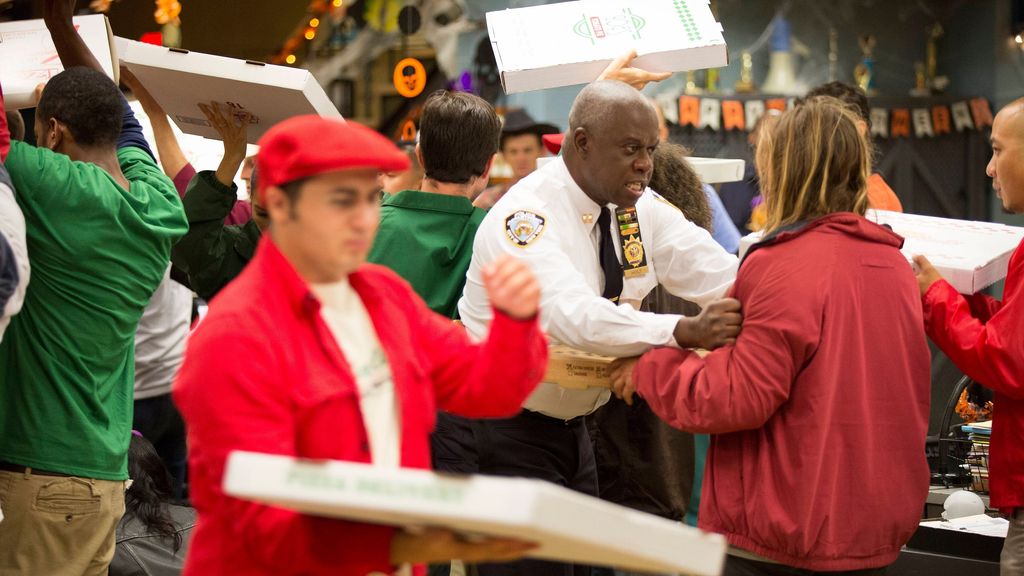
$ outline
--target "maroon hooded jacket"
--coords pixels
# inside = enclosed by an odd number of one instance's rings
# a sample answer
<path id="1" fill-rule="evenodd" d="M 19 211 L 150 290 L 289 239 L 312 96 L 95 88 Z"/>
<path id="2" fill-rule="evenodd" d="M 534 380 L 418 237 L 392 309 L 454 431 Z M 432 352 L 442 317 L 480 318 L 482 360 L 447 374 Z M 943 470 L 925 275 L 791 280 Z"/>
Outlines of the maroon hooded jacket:
<path id="1" fill-rule="evenodd" d="M 835 213 L 779 233 L 752 248 L 739 271 L 732 295 L 743 303 L 744 325 L 735 344 L 716 350 L 703 359 L 690 352 L 662 348 L 644 355 L 633 372 L 639 392 L 662 418 L 680 429 L 713 434 L 707 461 L 699 520 L 700 528 L 725 535 L 731 545 L 790 566 L 817 571 L 846 571 L 881 567 L 892 563 L 917 527 L 930 482 L 925 450 L 930 398 L 930 357 L 924 333 L 919 289 L 910 266 L 900 251 L 902 237 L 853 213 Z"/>

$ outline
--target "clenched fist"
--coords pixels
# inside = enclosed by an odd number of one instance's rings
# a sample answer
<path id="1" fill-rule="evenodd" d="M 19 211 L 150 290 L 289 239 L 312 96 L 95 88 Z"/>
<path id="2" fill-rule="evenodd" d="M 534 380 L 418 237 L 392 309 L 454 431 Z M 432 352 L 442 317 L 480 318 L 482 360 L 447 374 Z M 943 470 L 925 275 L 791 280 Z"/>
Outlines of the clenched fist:
<path id="1" fill-rule="evenodd" d="M 741 304 L 737 299 L 725 298 L 713 302 L 703 309 L 697 317 L 681 319 L 677 325 L 674 333 L 677 343 L 684 348 L 703 348 L 707 350 L 712 350 L 725 345 L 734 343 L 741 330 L 742 323 Z"/>
<path id="2" fill-rule="evenodd" d="M 537 316 L 540 302 L 540 285 L 527 265 L 518 259 L 506 255 L 497 259 L 482 269 L 483 281 L 491 304 L 496 309 L 515 319 L 524 320 Z"/>

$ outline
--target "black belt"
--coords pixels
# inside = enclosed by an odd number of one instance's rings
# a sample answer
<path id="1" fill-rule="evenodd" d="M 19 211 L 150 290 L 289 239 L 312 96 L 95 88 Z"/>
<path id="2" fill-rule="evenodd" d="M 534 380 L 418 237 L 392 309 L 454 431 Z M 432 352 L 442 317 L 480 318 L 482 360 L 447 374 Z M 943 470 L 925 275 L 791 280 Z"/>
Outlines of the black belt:
<path id="1" fill-rule="evenodd" d="M 585 416 L 579 416 L 568 419 L 563 419 L 549 416 L 542 413 L 526 409 L 522 409 L 519 416 L 544 421 L 550 423 L 558 423 L 568 427 L 584 423 Z"/>
<path id="2" fill-rule="evenodd" d="M 39 469 L 25 466 L 3 461 L 0 461 L 0 471 L 4 471 L 18 473 L 27 473 L 35 475 L 63 477 L 70 477 L 74 475 L 64 473 Z"/>

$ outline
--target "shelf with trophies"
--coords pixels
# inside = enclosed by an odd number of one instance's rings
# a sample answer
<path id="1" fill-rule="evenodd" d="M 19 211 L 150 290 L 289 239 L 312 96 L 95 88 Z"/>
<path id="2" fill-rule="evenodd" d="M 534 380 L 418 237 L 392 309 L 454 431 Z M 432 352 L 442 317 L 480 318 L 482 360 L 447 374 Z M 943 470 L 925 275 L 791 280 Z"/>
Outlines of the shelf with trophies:
<path id="1" fill-rule="evenodd" d="M 828 29 L 828 80 L 852 81 L 869 95 L 870 131 L 877 153 L 875 167 L 895 191 L 907 212 L 951 218 L 986 220 L 990 215 L 985 170 L 990 152 L 988 140 L 993 114 L 990 103 L 983 97 L 952 97 L 945 93 L 951 81 L 939 71 L 938 40 L 943 36 L 943 28 L 937 24 L 927 29 L 925 59 L 906 71 L 914 76 L 914 88 L 904 95 L 880 93 L 876 88 L 877 39 L 870 34 L 858 37 L 861 54 L 852 74 L 843 74 L 839 66 L 837 29 Z M 718 72 L 710 70 L 703 87 L 695 73 L 688 74 L 685 91 L 679 97 L 675 125 L 671 129 L 671 138 L 691 148 L 696 156 L 753 159 L 750 134 L 761 117 L 772 110 L 785 111 L 812 86 L 798 79 L 788 21 L 781 14 L 773 20 L 761 43 L 740 52 L 740 76 L 730 93 L 720 92 Z M 761 44 L 770 46 L 768 73 L 762 86 L 756 85 L 753 53 L 762 48 Z"/>

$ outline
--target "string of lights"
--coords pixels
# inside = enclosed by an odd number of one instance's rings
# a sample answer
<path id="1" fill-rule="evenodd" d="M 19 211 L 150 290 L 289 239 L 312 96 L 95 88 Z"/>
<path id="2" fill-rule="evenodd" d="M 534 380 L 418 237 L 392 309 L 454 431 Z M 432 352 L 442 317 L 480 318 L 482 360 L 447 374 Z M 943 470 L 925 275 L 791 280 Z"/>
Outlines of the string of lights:
<path id="1" fill-rule="evenodd" d="M 292 34 L 283 44 L 279 52 L 271 58 L 271 62 L 275 64 L 282 64 L 293 65 L 297 63 L 299 50 L 308 43 L 316 39 L 320 28 L 328 17 L 339 21 L 344 18 L 347 12 L 346 0 L 313 0 L 309 5 L 306 16 L 295 29 Z"/>

